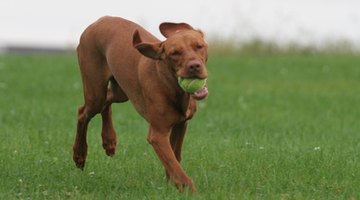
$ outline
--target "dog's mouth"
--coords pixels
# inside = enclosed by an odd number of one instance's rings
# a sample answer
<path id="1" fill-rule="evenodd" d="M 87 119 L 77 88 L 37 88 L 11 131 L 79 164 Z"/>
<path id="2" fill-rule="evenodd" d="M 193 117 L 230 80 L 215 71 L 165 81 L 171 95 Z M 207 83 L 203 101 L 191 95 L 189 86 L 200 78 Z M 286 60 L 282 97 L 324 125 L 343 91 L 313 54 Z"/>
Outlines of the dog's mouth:
<path id="1" fill-rule="evenodd" d="M 208 87 L 206 86 L 201 89 L 193 93 L 191 93 L 191 96 L 196 100 L 201 100 L 205 99 L 208 95 Z"/>
<path id="2" fill-rule="evenodd" d="M 195 99 L 196 100 L 201 100 L 205 99 L 208 95 L 207 79 L 207 75 L 205 78 L 195 77 L 189 77 L 178 76 L 177 79 L 178 79 L 178 83 L 180 87 L 185 92 L 191 95 L 191 97 Z"/>

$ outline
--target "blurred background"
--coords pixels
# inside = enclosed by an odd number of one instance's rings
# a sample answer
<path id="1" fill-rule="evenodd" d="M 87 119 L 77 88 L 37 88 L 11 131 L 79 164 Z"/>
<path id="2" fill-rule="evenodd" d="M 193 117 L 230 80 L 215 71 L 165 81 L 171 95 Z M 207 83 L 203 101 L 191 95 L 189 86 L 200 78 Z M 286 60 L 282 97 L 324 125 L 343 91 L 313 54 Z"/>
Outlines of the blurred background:
<path id="1" fill-rule="evenodd" d="M 85 28 L 100 17 L 106 15 L 120 16 L 139 23 L 155 35 L 161 37 L 158 30 L 158 25 L 163 21 L 186 22 L 206 32 L 208 40 L 213 40 L 215 44 L 229 46 L 236 48 L 260 42 L 278 48 L 298 47 L 325 50 L 331 48 L 344 48 L 349 51 L 358 51 L 360 44 L 360 1 L 355 0 L 220 0 L 209 1 L 205 0 L 192 1 L 194 0 L 170 1 L 163 0 L 141 1 L 136 0 L 132 1 L 110 0 L 102 1 L 80 0 L 73 1 L 69 0 L 56 1 L 40 0 L 2 0 L 0 8 L 0 50 L 5 51 L 19 47 L 38 48 L 72 49 L 77 45 L 80 35 Z"/>

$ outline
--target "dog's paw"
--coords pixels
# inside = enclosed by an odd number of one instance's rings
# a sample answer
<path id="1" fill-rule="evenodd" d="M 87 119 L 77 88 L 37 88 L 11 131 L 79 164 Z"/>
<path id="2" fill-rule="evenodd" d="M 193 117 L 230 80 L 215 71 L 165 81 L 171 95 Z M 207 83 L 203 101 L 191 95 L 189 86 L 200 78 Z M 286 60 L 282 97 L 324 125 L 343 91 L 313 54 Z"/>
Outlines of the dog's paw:
<path id="1" fill-rule="evenodd" d="M 105 148 L 104 146 L 105 151 L 107 156 L 113 157 L 115 154 L 115 147 L 107 147 Z"/>
<path id="2" fill-rule="evenodd" d="M 116 140 L 112 139 L 113 140 L 110 140 L 106 139 L 108 140 L 103 139 L 103 144 L 102 144 L 104 151 L 105 149 L 106 155 L 111 157 L 114 156 L 116 148 Z"/>
<path id="3" fill-rule="evenodd" d="M 86 158 L 86 156 L 81 156 L 74 153 L 73 156 L 73 160 L 75 163 L 76 167 L 82 170 L 84 169 Z"/>
<path id="4" fill-rule="evenodd" d="M 85 164 L 85 160 L 79 160 L 75 161 L 75 163 L 76 167 L 82 170 L 84 170 Z"/>
<path id="5" fill-rule="evenodd" d="M 180 192 L 185 193 L 189 192 L 192 193 L 196 193 L 196 189 L 195 185 L 192 180 L 191 178 L 187 177 L 186 180 L 184 180 L 180 182 L 177 182 L 173 181 L 175 182 L 175 186 L 177 187 Z"/>

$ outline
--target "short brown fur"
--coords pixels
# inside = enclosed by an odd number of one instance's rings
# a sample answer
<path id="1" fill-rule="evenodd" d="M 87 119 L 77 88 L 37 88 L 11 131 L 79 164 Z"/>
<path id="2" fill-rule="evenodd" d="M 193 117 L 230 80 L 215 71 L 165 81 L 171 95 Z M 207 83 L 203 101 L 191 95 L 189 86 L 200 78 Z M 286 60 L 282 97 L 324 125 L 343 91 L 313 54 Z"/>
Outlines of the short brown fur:
<path id="1" fill-rule="evenodd" d="M 130 100 L 137 111 L 149 124 L 148 141 L 153 147 L 160 160 L 164 166 L 167 176 L 180 190 L 189 189 L 194 192 L 195 186 L 192 180 L 184 171 L 180 165 L 182 145 L 187 126 L 187 122 L 196 113 L 196 100 L 204 99 L 207 95 L 207 91 L 201 95 L 190 94 L 183 91 L 177 83 L 177 77 L 207 78 L 207 71 L 205 65 L 207 61 L 207 44 L 204 39 L 201 31 L 193 29 L 190 25 L 183 23 L 178 24 L 170 23 L 164 23 L 160 25 L 160 31 L 167 38 L 164 42 L 159 40 L 137 24 L 118 17 L 103 17 L 88 27 L 82 35 L 77 50 L 80 69 L 82 78 L 85 104 L 79 108 L 78 113 L 77 133 L 73 147 L 73 159 L 78 167 L 83 169 L 87 155 L 87 146 L 86 137 L 88 124 L 93 116 L 100 113 L 102 117 L 102 134 L 103 147 L 109 156 L 114 155 L 117 141 L 115 131 L 112 123 L 111 104 L 125 102 Z"/>

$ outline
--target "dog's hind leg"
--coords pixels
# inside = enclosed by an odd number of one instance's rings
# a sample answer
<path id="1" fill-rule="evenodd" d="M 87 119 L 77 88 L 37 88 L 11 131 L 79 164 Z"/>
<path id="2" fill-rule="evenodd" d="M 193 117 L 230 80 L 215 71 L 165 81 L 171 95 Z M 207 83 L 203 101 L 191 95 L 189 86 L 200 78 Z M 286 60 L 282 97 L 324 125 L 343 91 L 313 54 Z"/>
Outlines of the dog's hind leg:
<path id="1" fill-rule="evenodd" d="M 77 132 L 75 140 L 73 147 L 73 159 L 76 164 L 77 167 L 83 169 L 85 164 L 85 162 L 87 155 L 87 143 L 86 139 L 87 131 L 88 124 L 93 117 L 97 114 L 101 112 L 103 105 L 105 101 L 105 97 L 102 103 L 100 99 L 99 103 L 96 102 L 98 101 L 85 101 L 85 104 L 79 108 L 78 113 Z"/>
<path id="2" fill-rule="evenodd" d="M 103 147 L 105 151 L 108 156 L 113 156 L 115 153 L 116 143 L 117 145 L 116 137 L 116 133 L 113 126 L 112 119 L 112 115 L 111 104 L 113 103 L 117 103 L 124 102 L 128 100 L 128 98 L 117 83 L 113 76 L 110 80 L 109 86 L 107 92 L 107 97 L 105 105 L 101 113 L 102 119 L 102 141 Z"/>
<path id="3" fill-rule="evenodd" d="M 87 131 L 88 124 L 94 116 L 102 111 L 106 100 L 107 88 L 108 82 L 110 77 L 110 73 L 108 69 L 104 67 L 104 63 L 105 63 L 99 54 L 93 52 L 89 52 L 87 48 L 82 48 L 80 45 L 78 48 L 78 56 L 81 74 L 83 83 L 84 95 L 85 104 L 79 108 L 78 112 L 77 131 L 75 141 L 73 147 L 73 159 L 75 163 L 78 168 L 83 169 L 87 155 L 87 143 L 86 139 Z"/>

